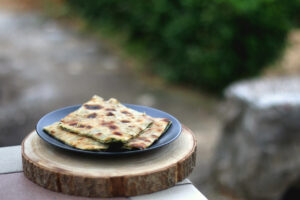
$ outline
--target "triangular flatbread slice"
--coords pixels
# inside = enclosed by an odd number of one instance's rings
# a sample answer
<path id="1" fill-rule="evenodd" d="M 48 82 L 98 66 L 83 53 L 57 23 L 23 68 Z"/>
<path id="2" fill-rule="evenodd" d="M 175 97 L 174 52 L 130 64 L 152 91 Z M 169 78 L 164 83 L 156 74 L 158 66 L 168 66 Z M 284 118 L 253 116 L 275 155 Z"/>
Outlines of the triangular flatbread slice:
<path id="1" fill-rule="evenodd" d="M 95 95 L 92 99 L 85 103 L 77 110 L 71 113 L 61 120 L 59 124 L 60 127 L 68 131 L 76 133 L 80 135 L 87 136 L 92 138 L 98 141 L 103 143 L 118 142 L 122 142 L 124 143 L 133 138 L 137 136 L 145 129 L 152 124 L 153 120 L 146 115 L 145 113 L 141 113 L 134 110 L 126 107 L 117 100 L 113 98 L 105 101 L 100 97 Z"/>
<path id="2" fill-rule="evenodd" d="M 171 121 L 169 119 L 165 118 L 153 118 L 154 120 L 153 124 L 137 137 L 130 140 L 126 143 L 124 144 L 123 148 L 128 149 L 144 149 L 152 145 L 162 134 L 166 132 L 166 131 L 169 127 L 171 125 Z"/>
<path id="3" fill-rule="evenodd" d="M 108 149 L 109 145 L 101 143 L 90 138 L 82 136 L 80 136 L 76 134 L 68 132 L 60 128 L 58 124 L 60 124 L 57 122 L 53 124 L 45 127 L 44 126 L 44 131 L 45 131 L 52 136 L 68 145 L 79 149 L 86 150 L 93 150 L 98 151 Z"/>

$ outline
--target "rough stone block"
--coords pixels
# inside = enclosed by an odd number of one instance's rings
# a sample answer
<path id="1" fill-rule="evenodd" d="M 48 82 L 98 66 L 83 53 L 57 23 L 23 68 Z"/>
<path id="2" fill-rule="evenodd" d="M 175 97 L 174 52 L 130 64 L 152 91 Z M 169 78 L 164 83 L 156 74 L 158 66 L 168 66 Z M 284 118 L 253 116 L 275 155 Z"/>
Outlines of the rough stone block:
<path id="1" fill-rule="evenodd" d="M 249 81 L 239 82 L 229 87 L 225 92 L 226 101 L 224 108 L 224 123 L 222 135 L 217 148 L 212 171 L 214 179 L 221 188 L 230 192 L 235 195 L 251 200 L 273 200 L 280 199 L 287 190 L 300 180 L 300 78 L 294 77 L 286 77 L 284 78 L 260 79 Z"/>

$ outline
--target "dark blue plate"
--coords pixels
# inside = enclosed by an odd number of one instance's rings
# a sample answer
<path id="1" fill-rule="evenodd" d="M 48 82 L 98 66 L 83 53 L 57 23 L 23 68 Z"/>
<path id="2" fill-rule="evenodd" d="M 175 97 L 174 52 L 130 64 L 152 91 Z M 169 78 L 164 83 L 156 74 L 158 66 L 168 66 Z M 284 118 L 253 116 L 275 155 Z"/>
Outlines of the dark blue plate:
<path id="1" fill-rule="evenodd" d="M 146 149 L 142 150 L 123 150 L 119 148 L 111 149 L 107 151 L 92 151 L 77 149 L 65 144 L 49 135 L 44 131 L 43 132 L 43 127 L 50 125 L 58 121 L 63 118 L 70 113 L 78 109 L 82 105 L 78 105 L 66 107 L 56 110 L 45 115 L 38 121 L 36 128 L 38 135 L 45 141 L 57 147 L 68 150 L 76 152 L 91 154 L 102 155 L 124 155 L 138 153 L 148 151 L 162 147 L 170 143 L 176 139 L 180 135 L 181 131 L 181 124 L 176 118 L 169 114 L 160 110 L 149 107 L 137 105 L 127 104 L 123 104 L 130 108 L 140 112 L 144 112 L 148 115 L 154 117 L 167 118 L 171 120 L 172 124 L 166 132 L 154 143 Z"/>

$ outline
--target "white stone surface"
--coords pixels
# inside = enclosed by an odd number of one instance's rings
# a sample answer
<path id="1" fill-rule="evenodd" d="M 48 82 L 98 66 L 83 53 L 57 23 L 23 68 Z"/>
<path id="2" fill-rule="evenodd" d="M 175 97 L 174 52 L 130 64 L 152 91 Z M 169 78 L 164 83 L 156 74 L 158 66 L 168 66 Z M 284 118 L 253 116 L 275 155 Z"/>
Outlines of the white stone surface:
<path id="1" fill-rule="evenodd" d="M 207 200 L 207 198 L 198 191 L 193 185 L 188 183 L 188 184 L 177 185 L 166 190 L 146 195 L 137 196 L 135 197 L 131 197 L 130 200 Z"/>
<path id="2" fill-rule="evenodd" d="M 177 185 L 188 184 L 192 184 L 190 180 L 189 179 L 185 179 L 182 181 L 177 183 Z"/>
<path id="3" fill-rule="evenodd" d="M 21 150 L 21 146 L 11 146 L 9 147 L 4 147 L 0 148 L 0 174 L 3 173 L 9 173 L 18 172 L 22 171 L 22 167 Z"/>

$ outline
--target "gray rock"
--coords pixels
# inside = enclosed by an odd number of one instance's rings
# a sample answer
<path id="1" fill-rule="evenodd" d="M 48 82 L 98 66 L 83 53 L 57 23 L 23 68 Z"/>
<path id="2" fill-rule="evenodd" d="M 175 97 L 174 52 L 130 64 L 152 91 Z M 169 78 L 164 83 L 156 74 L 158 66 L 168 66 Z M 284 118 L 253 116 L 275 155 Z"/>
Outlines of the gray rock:
<path id="1" fill-rule="evenodd" d="M 300 78 L 296 77 L 282 77 L 284 78 L 263 79 L 240 82 L 233 85 L 228 88 L 225 93 L 226 101 L 223 108 L 224 115 L 222 136 L 219 142 L 216 152 L 213 165 L 212 174 L 218 186 L 236 196 L 252 200 L 272 200 L 280 199 L 287 190 L 300 180 Z"/>

